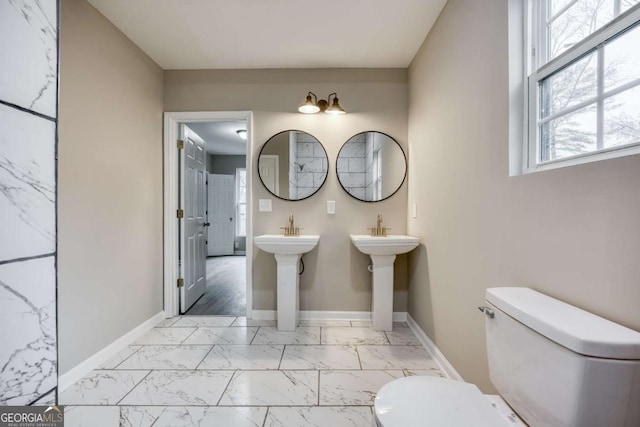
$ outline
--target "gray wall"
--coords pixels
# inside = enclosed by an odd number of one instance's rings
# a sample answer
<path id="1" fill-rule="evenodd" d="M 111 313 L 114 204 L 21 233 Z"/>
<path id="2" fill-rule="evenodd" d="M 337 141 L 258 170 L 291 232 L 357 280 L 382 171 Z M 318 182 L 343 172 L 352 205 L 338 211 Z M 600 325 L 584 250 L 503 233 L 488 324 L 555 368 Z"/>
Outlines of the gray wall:
<path id="1" fill-rule="evenodd" d="M 84 0 L 63 0 L 62 5 L 59 158 L 59 246 L 60 371 L 64 373 L 163 309 L 162 293 L 162 151 L 163 71 L 114 26 Z"/>
<path id="2" fill-rule="evenodd" d="M 381 203 L 371 204 L 355 200 L 340 188 L 335 172 L 335 159 L 342 144 L 356 133 L 376 129 L 395 137 L 405 148 L 407 143 L 408 98 L 406 69 L 326 69 L 322 70 L 231 70 L 165 71 L 165 111 L 252 110 L 254 119 L 254 143 L 252 147 L 252 171 L 256 171 L 258 154 L 261 147 L 271 136 L 283 130 L 296 129 L 306 131 L 318 138 L 327 151 L 330 167 L 326 183 L 313 197 L 299 202 L 290 202 L 277 199 L 264 189 L 256 173 L 253 174 L 253 195 L 254 235 L 279 232 L 286 223 L 288 215 L 293 213 L 304 233 L 321 235 L 319 247 L 303 257 L 306 268 L 300 283 L 300 308 L 304 310 L 350 310 L 369 311 L 371 304 L 371 276 L 367 269 L 369 257 L 357 251 L 349 241 L 349 235 L 366 233 L 366 228 L 375 225 L 376 214 L 382 213 L 386 224 L 399 234 L 406 231 L 406 185 L 393 197 Z M 276 264 L 272 254 L 264 253 L 254 246 L 253 273 L 254 309 L 273 310 L 276 306 Z M 303 115 L 296 111 L 309 89 L 323 97 L 335 91 L 349 113 L 343 116 L 332 116 L 327 114 Z M 407 311 L 406 256 L 400 256 L 396 262 L 396 275 L 394 304 L 397 311 Z M 257 212 L 257 200 L 265 198 L 273 199 L 273 211 L 268 213 Z M 336 215 L 326 215 L 326 200 L 336 200 Z"/>
<path id="3" fill-rule="evenodd" d="M 246 168 L 246 156 L 238 155 L 213 155 L 209 154 L 207 157 L 207 172 L 210 173 L 233 175 L 235 176 L 237 168 Z"/>
<path id="4" fill-rule="evenodd" d="M 56 403 L 57 374 L 56 333 L 56 162 L 55 158 L 57 118 L 57 0 L 27 0 L 22 2 L 0 2 L 0 52 L 3 60 L 0 64 L 0 226 L 0 405 L 24 406 L 29 404 L 46 405 Z"/>
<path id="5" fill-rule="evenodd" d="M 466 380 L 480 385 L 484 392 L 492 392 L 488 375 L 484 336 L 484 318 L 475 307 L 483 304 L 485 288 L 496 286 L 517 285 L 528 286 L 634 329 L 640 330 L 640 296 L 638 255 L 640 251 L 640 156 L 633 156 L 509 178 L 507 16 L 507 1 L 450 0 L 410 66 L 409 167 L 409 206 L 417 202 L 419 217 L 408 221 L 408 233 L 421 237 L 424 245 L 412 255 L 409 265 L 410 277 L 409 311 Z"/>

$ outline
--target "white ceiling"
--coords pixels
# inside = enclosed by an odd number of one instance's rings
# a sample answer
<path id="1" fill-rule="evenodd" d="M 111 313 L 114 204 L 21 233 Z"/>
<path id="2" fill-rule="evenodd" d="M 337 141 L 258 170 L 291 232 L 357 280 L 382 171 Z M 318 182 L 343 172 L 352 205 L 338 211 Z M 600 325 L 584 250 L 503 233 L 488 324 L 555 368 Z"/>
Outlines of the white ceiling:
<path id="1" fill-rule="evenodd" d="M 212 122 L 192 123 L 186 124 L 206 142 L 206 150 L 208 154 L 227 155 L 246 155 L 246 141 L 242 140 L 236 131 L 242 129 L 246 130 L 246 123 L 242 121 L 231 121 L 229 122 Z"/>
<path id="2" fill-rule="evenodd" d="M 445 4 L 447 0 L 88 0 L 93 5 L 164 69 L 230 69 L 253 68 L 318 68 L 357 67 L 370 68 L 407 67 Z"/>

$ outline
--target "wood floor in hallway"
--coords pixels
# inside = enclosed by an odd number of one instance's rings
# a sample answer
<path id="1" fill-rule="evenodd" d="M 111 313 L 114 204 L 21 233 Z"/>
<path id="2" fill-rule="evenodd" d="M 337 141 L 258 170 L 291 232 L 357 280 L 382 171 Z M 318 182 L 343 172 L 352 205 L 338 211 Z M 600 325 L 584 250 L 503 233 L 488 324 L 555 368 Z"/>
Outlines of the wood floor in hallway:
<path id="1" fill-rule="evenodd" d="M 207 283 L 205 293 L 185 314 L 190 315 L 219 315 L 244 316 L 246 312 L 246 256 L 220 256 L 218 257 L 208 257 L 206 263 L 206 269 Z"/>

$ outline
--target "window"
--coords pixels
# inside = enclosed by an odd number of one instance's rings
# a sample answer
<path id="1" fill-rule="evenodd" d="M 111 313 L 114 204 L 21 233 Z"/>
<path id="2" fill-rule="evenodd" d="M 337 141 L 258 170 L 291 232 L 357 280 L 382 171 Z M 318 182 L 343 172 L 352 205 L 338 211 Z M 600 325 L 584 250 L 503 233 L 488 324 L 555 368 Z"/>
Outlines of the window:
<path id="1" fill-rule="evenodd" d="M 246 208 L 247 210 L 246 197 L 247 188 L 246 177 L 246 169 L 242 168 L 237 168 L 236 173 L 236 236 L 246 236 L 246 223 L 247 215 Z"/>
<path id="2" fill-rule="evenodd" d="M 525 169 L 532 171 L 630 154 L 640 153 L 640 0 L 531 0 L 529 11 L 531 56 L 528 81 L 528 128 Z"/>

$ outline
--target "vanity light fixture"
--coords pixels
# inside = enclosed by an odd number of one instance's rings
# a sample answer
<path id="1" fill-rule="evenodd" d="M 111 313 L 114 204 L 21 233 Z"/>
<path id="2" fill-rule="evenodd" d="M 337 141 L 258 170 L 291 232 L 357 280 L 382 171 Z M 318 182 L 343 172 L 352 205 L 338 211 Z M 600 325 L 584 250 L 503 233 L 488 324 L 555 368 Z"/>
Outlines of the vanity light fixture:
<path id="1" fill-rule="evenodd" d="M 320 112 L 324 112 L 330 114 L 344 114 L 347 112 L 339 105 L 339 101 L 336 93 L 331 93 L 326 100 L 316 98 L 318 97 L 312 92 L 308 92 L 305 102 L 299 106 L 298 111 L 305 114 L 314 114 Z M 333 103 L 330 102 L 333 95 Z"/>
<path id="2" fill-rule="evenodd" d="M 236 131 L 236 132 L 243 141 L 246 141 L 247 137 L 247 130 L 241 129 L 239 130 Z"/>

